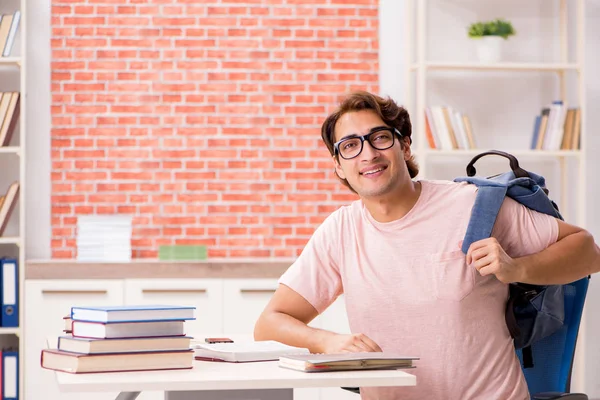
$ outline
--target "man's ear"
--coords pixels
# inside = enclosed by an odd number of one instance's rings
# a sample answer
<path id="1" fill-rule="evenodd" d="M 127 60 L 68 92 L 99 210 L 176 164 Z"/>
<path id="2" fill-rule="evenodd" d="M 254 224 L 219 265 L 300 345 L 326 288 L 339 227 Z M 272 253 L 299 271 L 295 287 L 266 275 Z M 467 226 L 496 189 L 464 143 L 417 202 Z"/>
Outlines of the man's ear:
<path id="1" fill-rule="evenodd" d="M 407 137 L 403 137 L 401 138 L 402 144 L 402 150 L 405 162 L 406 161 L 407 161 L 411 158 L 412 154 L 410 144 L 410 139 Z"/>
<path id="2" fill-rule="evenodd" d="M 337 175 L 340 179 L 346 179 L 343 171 L 336 156 L 333 156 L 333 159 L 335 167 L 335 171 Z"/>

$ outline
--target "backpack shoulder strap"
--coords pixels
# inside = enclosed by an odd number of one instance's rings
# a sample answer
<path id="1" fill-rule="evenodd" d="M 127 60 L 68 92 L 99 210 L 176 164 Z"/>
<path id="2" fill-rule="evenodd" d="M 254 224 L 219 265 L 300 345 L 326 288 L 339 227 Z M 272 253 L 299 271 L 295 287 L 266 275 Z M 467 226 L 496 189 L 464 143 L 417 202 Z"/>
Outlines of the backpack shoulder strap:
<path id="1" fill-rule="evenodd" d="M 471 244 L 476 241 L 490 237 L 498 214 L 507 192 L 507 186 L 499 183 L 475 178 L 461 179 L 461 181 L 466 181 L 478 185 L 478 190 L 471 214 L 466 233 L 464 237 L 461 250 L 466 254 Z"/>

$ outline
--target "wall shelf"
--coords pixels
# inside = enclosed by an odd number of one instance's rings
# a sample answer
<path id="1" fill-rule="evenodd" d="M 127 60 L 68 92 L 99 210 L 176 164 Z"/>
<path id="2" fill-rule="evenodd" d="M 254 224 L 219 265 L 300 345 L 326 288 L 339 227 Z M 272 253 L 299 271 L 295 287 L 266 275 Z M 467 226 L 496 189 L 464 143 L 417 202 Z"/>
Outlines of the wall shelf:
<path id="1" fill-rule="evenodd" d="M 486 71 L 528 71 L 535 72 L 552 71 L 556 72 L 573 70 L 576 71 L 580 69 L 580 65 L 576 63 L 503 63 L 485 64 L 481 63 L 439 62 L 426 62 L 421 65 L 416 63 L 411 65 L 411 70 L 414 71 L 421 67 L 427 70 L 434 70 L 438 71 L 451 70 L 456 70 L 471 71 L 475 70 Z"/>

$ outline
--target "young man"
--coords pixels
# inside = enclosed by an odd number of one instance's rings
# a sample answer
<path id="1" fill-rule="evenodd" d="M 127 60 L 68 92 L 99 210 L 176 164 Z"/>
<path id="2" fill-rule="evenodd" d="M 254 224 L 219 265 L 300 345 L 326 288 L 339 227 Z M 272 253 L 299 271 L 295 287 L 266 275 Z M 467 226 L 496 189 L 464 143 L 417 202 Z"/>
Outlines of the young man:
<path id="1" fill-rule="evenodd" d="M 411 154 L 411 125 L 408 112 L 391 101 L 366 92 L 358 92 L 349 96 L 323 124 L 322 137 L 332 155 L 336 173 L 344 185 L 359 195 L 360 199 L 333 212 L 316 230 L 298 259 L 281 277 L 279 287 L 255 326 L 256 340 L 271 339 L 323 353 L 374 351 L 392 351 L 420 357 L 417 369 L 409 371 L 417 376 L 417 387 L 361 388 L 362 400 L 454 399 L 523 400 L 530 397 L 504 318 L 509 282 L 556 284 L 571 282 L 600 270 L 600 251 L 588 232 L 544 214 L 533 212 L 508 197 L 503 203 L 491 237 L 472 244 L 466 256 L 460 249 L 477 192 L 474 185 L 444 181 L 415 180 L 418 168 Z M 341 334 L 307 327 L 308 323 L 331 304 L 341 292 L 345 294 L 347 312 L 352 335 Z"/>

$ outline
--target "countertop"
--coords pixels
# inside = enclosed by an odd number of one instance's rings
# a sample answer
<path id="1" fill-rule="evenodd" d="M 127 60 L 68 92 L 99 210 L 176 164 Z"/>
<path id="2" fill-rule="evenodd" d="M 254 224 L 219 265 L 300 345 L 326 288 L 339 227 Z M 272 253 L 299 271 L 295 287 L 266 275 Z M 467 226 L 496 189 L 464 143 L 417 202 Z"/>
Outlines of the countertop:
<path id="1" fill-rule="evenodd" d="M 225 259 L 211 259 L 195 261 L 166 261 L 154 259 L 134 259 L 129 262 L 86 262 L 75 260 L 62 259 L 50 260 L 27 260 L 25 268 L 25 279 L 115 279 L 138 278 L 278 278 L 293 263 L 294 259 L 262 258 L 249 258 L 242 259 L 229 258 Z"/>

